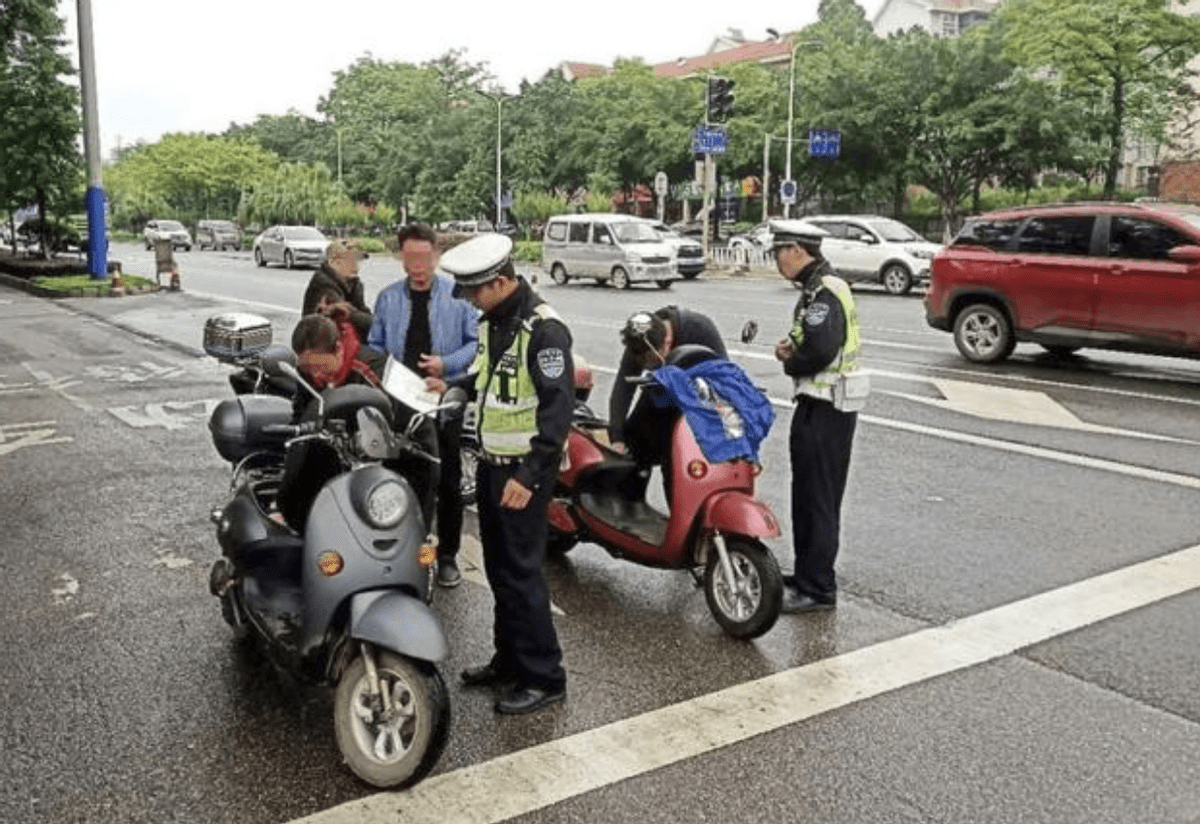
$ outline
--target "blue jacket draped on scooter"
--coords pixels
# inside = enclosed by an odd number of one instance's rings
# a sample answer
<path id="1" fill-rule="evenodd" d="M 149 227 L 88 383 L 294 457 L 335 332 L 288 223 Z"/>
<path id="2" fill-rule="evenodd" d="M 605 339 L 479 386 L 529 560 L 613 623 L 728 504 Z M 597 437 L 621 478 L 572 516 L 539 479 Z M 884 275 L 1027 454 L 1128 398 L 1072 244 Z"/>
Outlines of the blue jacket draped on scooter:
<path id="1" fill-rule="evenodd" d="M 658 405 L 674 404 L 684 414 L 701 450 L 709 461 L 720 462 L 741 458 L 758 461 L 758 448 L 769 432 L 776 416 L 766 393 L 755 385 L 739 365 L 727 359 L 712 359 L 684 368 L 671 365 L 664 365 L 652 371 L 651 376 L 665 391 L 654 401 Z"/>

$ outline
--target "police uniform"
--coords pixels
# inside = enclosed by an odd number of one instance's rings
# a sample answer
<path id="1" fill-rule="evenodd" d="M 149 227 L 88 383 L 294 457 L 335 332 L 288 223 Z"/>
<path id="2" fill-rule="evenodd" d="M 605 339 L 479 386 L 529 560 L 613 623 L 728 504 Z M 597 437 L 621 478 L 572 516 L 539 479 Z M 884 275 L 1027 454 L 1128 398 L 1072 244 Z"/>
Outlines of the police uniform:
<path id="1" fill-rule="evenodd" d="M 547 515 L 574 406 L 574 374 L 569 330 L 555 312 L 536 294 L 525 280 L 518 277 L 514 291 L 480 317 L 479 348 L 467 381 L 474 393 L 476 434 L 482 450 L 477 466 L 477 504 L 485 570 L 494 598 L 494 658 L 486 665 L 466 670 L 461 677 L 467 687 L 515 682 L 515 688 L 497 702 L 497 711 L 515 714 L 535 710 L 566 695 L 561 651 L 551 616 L 549 592 L 543 569 L 548 531 Z M 452 249 L 443 255 L 440 266 L 463 286 L 481 286 L 506 270 L 511 274 L 511 240 L 501 235 L 484 235 Z M 533 494 L 523 509 L 502 508 L 500 502 L 508 479 L 514 479 Z"/>
<path id="2" fill-rule="evenodd" d="M 824 231 L 801 220 L 778 220 L 771 223 L 776 248 L 797 242 L 816 258 L 794 279 L 797 285 L 803 284 L 801 296 L 794 309 L 790 339 L 793 349 L 782 365 L 786 374 L 793 378 L 796 404 L 791 424 L 789 446 L 792 475 L 791 508 L 795 561 L 794 579 L 784 601 L 784 611 L 797 612 L 831 609 L 836 603 L 837 585 L 834 568 L 839 548 L 841 506 L 849 469 L 857 413 L 840 411 L 833 406 L 833 388 L 838 376 L 857 368 L 859 329 L 856 308 L 848 285 L 837 277 L 818 251 Z"/>

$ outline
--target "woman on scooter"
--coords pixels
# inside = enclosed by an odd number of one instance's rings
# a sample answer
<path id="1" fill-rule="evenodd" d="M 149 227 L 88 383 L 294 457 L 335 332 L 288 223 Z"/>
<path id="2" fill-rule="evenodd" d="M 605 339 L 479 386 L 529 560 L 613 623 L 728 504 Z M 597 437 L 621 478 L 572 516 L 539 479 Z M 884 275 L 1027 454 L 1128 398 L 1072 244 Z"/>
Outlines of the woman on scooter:
<path id="1" fill-rule="evenodd" d="M 637 312 L 629 318 L 621 332 L 624 350 L 610 396 L 609 411 L 609 432 L 612 448 L 620 453 L 628 452 L 638 465 L 638 471 L 622 491 L 629 500 L 640 500 L 644 497 L 652 467 L 664 464 L 672 427 L 680 412 L 673 406 L 660 407 L 654 403 L 649 393 L 643 392 L 630 413 L 635 388 L 629 379 L 663 364 L 668 354 L 677 347 L 685 345 L 701 345 L 713 351 L 715 357 L 727 358 L 727 351 L 715 323 L 704 314 L 670 305 L 651 313 Z"/>
<path id="2" fill-rule="evenodd" d="M 319 313 L 301 317 L 292 335 L 292 347 L 296 354 L 299 370 L 318 391 L 356 383 L 379 388 L 388 355 L 361 343 L 353 323 L 344 319 L 336 321 Z M 313 499 L 329 478 L 346 469 L 319 446 L 307 441 L 289 452 L 283 484 L 286 495 L 281 491 L 281 509 L 291 527 L 301 530 Z M 420 499 L 426 528 L 432 521 L 439 467 L 426 459 L 413 457 L 399 459 L 393 468 L 409 481 Z M 432 420 L 425 419 L 412 436 L 419 448 L 433 456 L 438 455 L 436 429 Z M 403 432 L 413 415 L 413 411 L 392 400 L 394 428 Z M 307 396 L 302 393 L 298 397 L 298 403 Z"/>

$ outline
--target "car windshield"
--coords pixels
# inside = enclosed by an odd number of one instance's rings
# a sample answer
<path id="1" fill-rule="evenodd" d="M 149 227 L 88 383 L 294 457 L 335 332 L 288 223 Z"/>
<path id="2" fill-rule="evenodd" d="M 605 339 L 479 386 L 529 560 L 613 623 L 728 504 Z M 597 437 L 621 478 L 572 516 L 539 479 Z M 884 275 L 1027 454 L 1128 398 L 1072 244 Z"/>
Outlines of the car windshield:
<path id="1" fill-rule="evenodd" d="M 628 222 L 615 224 L 614 229 L 617 240 L 622 243 L 655 242 L 659 239 L 658 235 L 652 227 L 647 224 Z"/>
<path id="2" fill-rule="evenodd" d="M 159 230 L 170 231 L 180 231 L 184 229 L 183 225 L 177 221 L 167 220 L 160 220 L 158 224 Z"/>
<path id="3" fill-rule="evenodd" d="M 214 229 L 228 231 L 234 230 L 234 225 L 228 221 L 215 221 L 211 224 Z"/>
<path id="4" fill-rule="evenodd" d="M 885 240 L 891 242 L 901 242 L 924 241 L 925 239 L 905 224 L 891 219 L 884 218 L 875 220 L 867 221 L 868 225 Z"/>
<path id="5" fill-rule="evenodd" d="M 292 240 L 317 240 L 322 241 L 326 240 L 325 236 L 319 231 L 312 227 L 286 227 L 282 230 L 285 238 Z"/>

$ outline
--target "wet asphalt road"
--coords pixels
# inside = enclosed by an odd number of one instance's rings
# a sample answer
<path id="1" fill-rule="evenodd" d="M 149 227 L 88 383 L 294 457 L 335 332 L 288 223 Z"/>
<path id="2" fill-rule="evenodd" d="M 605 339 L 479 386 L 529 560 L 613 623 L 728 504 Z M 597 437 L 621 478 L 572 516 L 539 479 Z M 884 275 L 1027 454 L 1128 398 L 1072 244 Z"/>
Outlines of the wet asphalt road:
<path id="1" fill-rule="evenodd" d="M 433 777 L 411 794 L 376 796 L 342 766 L 332 737 L 329 692 L 293 682 L 234 645 L 206 586 L 216 552 L 207 511 L 220 503 L 228 476 L 203 427 L 208 408 L 227 394 L 224 368 L 196 355 L 204 316 L 225 310 L 258 311 L 289 330 L 307 274 L 255 269 L 242 258 L 212 255 L 185 258 L 184 291 L 108 300 L 45 301 L 0 287 L 0 562 L 4 571 L 3 714 L 1 817 L 5 822 L 283 822 L 305 817 L 352 820 L 421 820 L 419 801 L 451 820 L 594 821 L 883 821 L 1192 822 L 1200 818 L 1200 714 L 1195 589 L 1076 626 L 974 665 L 952 666 L 936 678 L 907 677 L 873 698 L 850 656 L 877 650 L 880 677 L 906 665 L 888 652 L 923 629 L 961 627 L 967 618 L 1176 553 L 1200 542 L 1194 467 L 1200 451 L 1200 367 L 1183 362 L 1095 355 L 1065 366 L 1021 349 L 1012 364 L 984 373 L 964 367 L 948 338 L 923 327 L 919 300 L 860 291 L 867 365 L 875 371 L 875 394 L 859 428 L 844 534 L 841 605 L 834 616 L 786 618 L 752 645 L 724 638 L 686 576 L 631 567 L 588 545 L 547 565 L 571 682 L 568 704 L 527 719 L 498 719 L 488 696 L 459 689 L 451 676 L 488 655 L 490 597 L 471 568 L 468 583 L 436 598 L 453 650 L 445 666 L 456 714 L 450 744 Z M 529 747 L 576 741 L 610 724 L 618 737 L 631 721 L 683 706 L 710 723 L 705 698 L 825 662 L 847 674 L 813 685 L 796 703 L 837 692 L 827 711 L 721 744 L 749 716 L 716 712 L 719 734 L 698 723 L 712 742 L 670 741 L 669 747 L 698 749 L 682 761 L 651 757 L 654 741 L 622 740 L 633 766 L 613 779 L 537 773 Z M 597 398 L 606 398 L 616 327 L 632 310 L 681 301 L 711 313 L 726 331 L 757 318 L 765 338 L 734 353 L 776 398 L 788 393 L 766 353 L 795 296 L 772 278 L 703 279 L 663 293 L 542 284 L 543 292 L 571 322 L 578 350 L 597 366 Z M 786 522 L 785 409 L 780 408 L 759 490 Z M 1045 396 L 1082 426 L 1015 414 L 1037 404 L 1015 391 Z M 453 806 L 496 773 L 507 790 L 466 813 Z M 363 268 L 369 296 L 395 275 L 384 259 Z M 538 801 L 539 788 L 574 783 L 584 790 Z M 1004 625 L 1014 630 L 1038 617 L 1033 606 Z M 785 569 L 791 564 L 786 540 L 772 544 Z"/>

